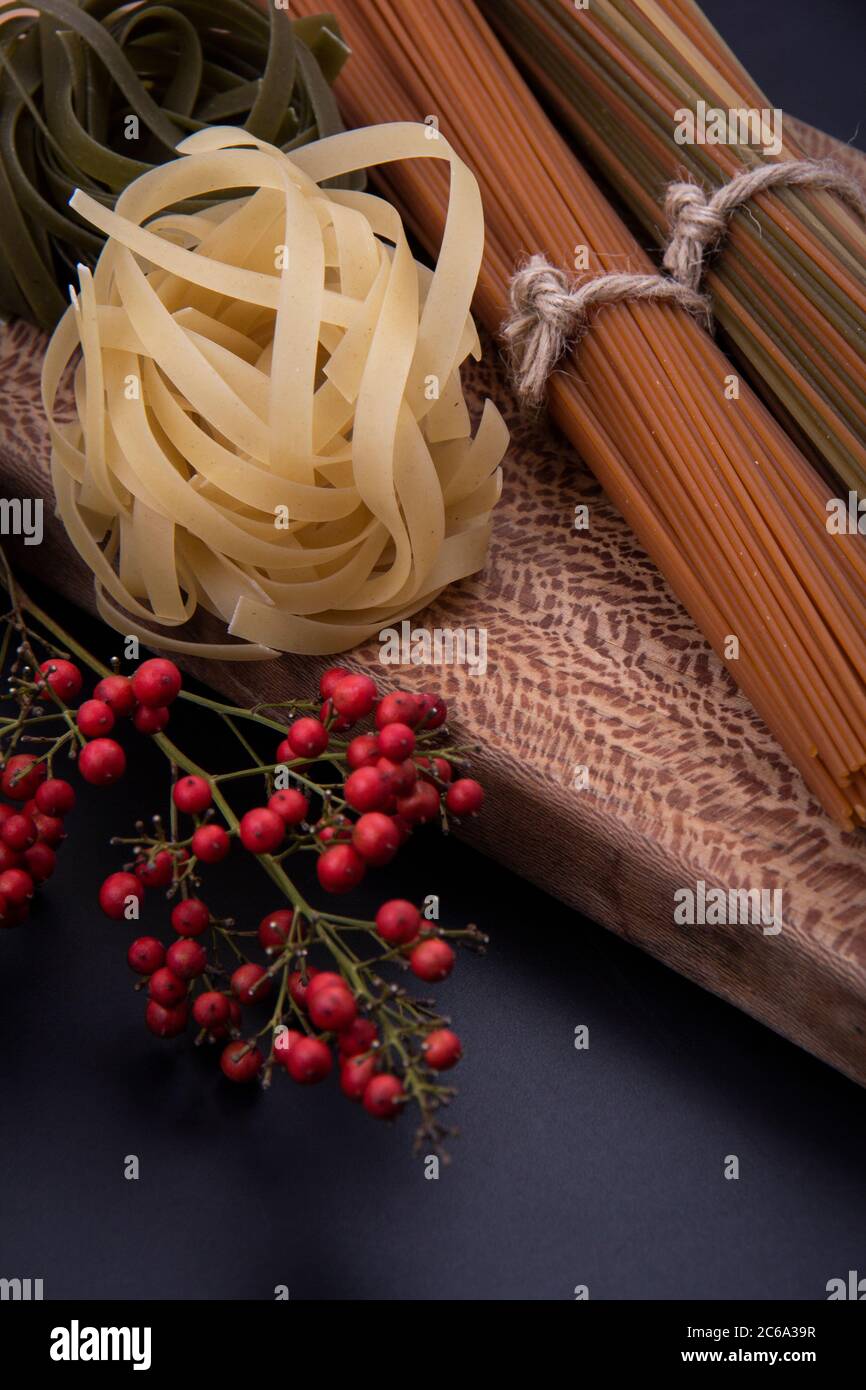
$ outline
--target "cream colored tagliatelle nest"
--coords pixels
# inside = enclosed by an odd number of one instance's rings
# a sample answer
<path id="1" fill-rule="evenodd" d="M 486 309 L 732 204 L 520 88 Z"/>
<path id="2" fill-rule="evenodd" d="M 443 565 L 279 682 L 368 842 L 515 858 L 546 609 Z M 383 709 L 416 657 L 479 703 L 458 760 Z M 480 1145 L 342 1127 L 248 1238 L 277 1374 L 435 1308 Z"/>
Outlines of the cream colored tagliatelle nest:
<path id="1" fill-rule="evenodd" d="M 325 654 L 348 648 L 428 603 L 444 586 L 481 568 L 488 546 L 491 512 L 498 499 L 508 432 L 490 401 L 473 438 L 459 366 L 480 348 L 469 310 L 484 247 L 482 210 L 476 180 L 441 136 L 431 140 L 426 126 L 396 124 L 339 134 L 287 155 L 232 128 L 203 130 L 179 145 L 180 159 L 137 178 L 111 211 L 78 190 L 71 205 L 109 238 L 93 274 L 80 267 L 78 288 L 46 351 L 42 393 L 52 435 L 52 473 L 59 512 L 77 549 L 94 573 L 98 606 L 108 623 L 155 646 L 222 657 L 258 658 L 278 650 Z M 449 162 L 452 200 L 435 271 L 414 262 L 396 209 L 372 194 L 322 188 L 322 181 L 381 162 L 421 156 Z M 200 605 L 225 621 L 234 642 L 199 645 L 170 636 Z M 77 419 L 70 427 L 54 418 L 59 384 L 80 347 L 74 378 Z M 175 210 L 203 198 L 200 212 Z"/>

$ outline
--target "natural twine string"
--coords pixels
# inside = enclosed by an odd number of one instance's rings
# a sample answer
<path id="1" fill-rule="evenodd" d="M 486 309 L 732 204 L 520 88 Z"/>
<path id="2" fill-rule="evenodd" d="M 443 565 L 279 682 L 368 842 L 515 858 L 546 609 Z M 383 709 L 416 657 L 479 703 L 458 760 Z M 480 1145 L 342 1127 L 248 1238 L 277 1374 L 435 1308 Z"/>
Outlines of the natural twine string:
<path id="1" fill-rule="evenodd" d="M 671 233 L 663 257 L 664 274 L 602 273 L 579 283 L 537 254 L 513 275 L 509 291 L 511 312 L 501 331 L 511 358 L 512 379 L 522 405 L 535 406 L 541 402 L 550 373 L 568 348 L 578 343 L 588 327 L 590 311 L 605 304 L 639 301 L 672 302 L 692 313 L 709 328 L 712 323 L 710 299 L 699 289 L 708 257 L 719 245 L 734 211 L 760 193 L 775 186 L 805 186 L 831 190 L 866 220 L 866 199 L 856 181 L 832 161 L 796 160 L 770 164 L 739 174 L 709 197 L 697 185 L 683 181 L 670 184 L 664 206 Z"/>
<path id="2" fill-rule="evenodd" d="M 831 160 L 817 161 L 795 160 L 765 165 L 738 175 L 720 188 L 708 199 L 700 188 L 689 182 L 672 183 L 666 191 L 665 212 L 671 234 L 663 259 L 664 269 L 679 282 L 695 290 L 699 288 L 707 255 L 721 240 L 734 211 L 757 195 L 775 186 L 807 186 L 832 190 L 866 220 L 866 200 L 857 182 Z"/>

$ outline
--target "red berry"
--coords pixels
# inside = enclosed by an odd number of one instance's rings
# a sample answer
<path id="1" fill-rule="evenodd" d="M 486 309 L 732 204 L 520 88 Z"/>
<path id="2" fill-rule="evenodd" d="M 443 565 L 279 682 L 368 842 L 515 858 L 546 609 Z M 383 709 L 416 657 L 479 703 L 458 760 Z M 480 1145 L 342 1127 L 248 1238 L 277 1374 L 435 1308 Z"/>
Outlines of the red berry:
<path id="1" fill-rule="evenodd" d="M 265 916 L 259 924 L 257 933 L 260 944 L 267 951 L 279 950 L 286 945 L 295 915 L 291 909 L 279 909 Z"/>
<path id="2" fill-rule="evenodd" d="M 301 971 L 292 972 L 289 977 L 289 991 L 292 998 L 299 1008 L 306 1008 L 307 995 L 311 984 L 320 972 L 314 966 L 307 966 L 305 982 Z"/>
<path id="3" fill-rule="evenodd" d="M 51 658 L 39 664 L 39 672 L 45 678 L 45 682 L 64 703 L 69 703 L 80 694 L 84 680 L 78 667 L 69 661 L 61 658 Z"/>
<path id="4" fill-rule="evenodd" d="M 0 789 L 6 797 L 17 802 L 24 802 L 35 796 L 39 786 L 46 780 L 46 768 L 44 762 L 39 762 L 34 754 L 16 754 L 7 761 L 0 782 Z"/>
<path id="5" fill-rule="evenodd" d="M 267 998 L 271 991 L 271 981 L 267 978 L 265 969 L 260 965 L 253 963 L 247 963 L 237 968 L 231 976 L 231 987 L 239 1002 L 246 1004 L 256 1003 Z"/>
<path id="6" fill-rule="evenodd" d="M 216 1025 L 210 1029 L 210 1037 L 215 1040 L 226 1036 L 232 1031 L 236 1032 L 241 1028 L 242 1016 L 241 1007 L 233 997 L 222 996 L 228 1003 L 228 1017 L 224 1023 Z"/>
<path id="7" fill-rule="evenodd" d="M 480 810 L 484 797 L 484 790 L 476 780 L 469 778 L 461 778 L 449 787 L 445 797 L 446 809 L 457 817 L 476 814 Z"/>
<path id="8" fill-rule="evenodd" d="M 115 740 L 106 738 L 97 738 L 90 742 L 81 750 L 78 760 L 78 768 L 85 781 L 94 786 L 107 786 L 119 780 L 125 771 L 126 761 L 124 751 Z"/>
<path id="9" fill-rule="evenodd" d="M 433 730 L 444 724 L 447 718 L 447 703 L 440 697 L 427 694 L 419 695 L 420 711 L 419 725 L 426 730 Z"/>
<path id="10" fill-rule="evenodd" d="M 340 1087 L 343 1094 L 349 1099 L 355 1102 L 360 1102 L 364 1095 L 367 1085 L 375 1073 L 375 1057 L 359 1057 L 353 1056 L 345 1059 L 342 1063 L 340 1069 Z"/>
<path id="11" fill-rule="evenodd" d="M 415 748 L 415 736 L 411 728 L 405 724 L 397 722 L 385 725 L 379 734 L 378 739 L 380 751 L 383 756 L 395 762 L 400 762 L 411 756 Z"/>
<path id="12" fill-rule="evenodd" d="M 190 939 L 181 939 L 174 942 L 168 949 L 166 956 L 166 964 L 171 971 L 182 980 L 187 981 L 197 977 L 203 973 L 207 965 L 207 954 L 204 948 L 198 941 Z"/>
<path id="13" fill-rule="evenodd" d="M 408 796 L 398 797 L 397 808 L 400 815 L 411 824 L 423 824 L 431 822 L 438 816 L 440 809 L 440 799 L 438 791 L 430 782 L 418 781 Z"/>
<path id="14" fill-rule="evenodd" d="M 353 830 L 352 844 L 367 864 L 377 867 L 384 866 L 394 858 L 400 845 L 400 833 L 392 818 L 380 812 L 371 812 L 360 817 Z"/>
<path id="15" fill-rule="evenodd" d="M 87 738 L 95 738 L 110 732 L 114 725 L 115 717 L 109 705 L 101 700 L 92 699 L 86 701 L 79 707 L 76 718 L 79 730 Z"/>
<path id="16" fill-rule="evenodd" d="M 364 1109 L 374 1118 L 391 1119 L 398 1113 L 405 1096 L 403 1086 L 398 1077 L 387 1073 L 381 1073 L 372 1076 L 368 1082 L 363 1094 Z"/>
<path id="17" fill-rule="evenodd" d="M 132 686 L 134 694 L 139 703 L 149 708 L 165 707 L 172 703 L 180 691 L 182 683 L 181 673 L 173 662 L 164 658 L 153 658 L 142 663 L 134 673 L 132 679 Z"/>
<path id="18" fill-rule="evenodd" d="M 39 841 L 53 848 L 59 846 L 65 837 L 64 822 L 58 817 L 46 816 L 37 810 L 31 815 L 37 832 L 37 837 Z"/>
<path id="19" fill-rule="evenodd" d="M 432 709 L 436 701 L 436 697 L 432 694 L 428 692 L 415 694 L 417 718 L 417 726 L 422 727 L 428 714 Z"/>
<path id="20" fill-rule="evenodd" d="M 403 945 L 415 940 L 421 929 L 421 913 L 411 902 L 399 899 L 392 899 L 382 905 L 376 915 L 376 926 L 379 934 L 385 942 L 392 946 Z"/>
<path id="21" fill-rule="evenodd" d="M 285 826 L 289 827 L 298 825 L 306 819 L 309 811 L 309 802 L 306 796 L 297 789 L 291 788 L 275 792 L 268 801 L 268 808 L 279 816 Z"/>
<path id="22" fill-rule="evenodd" d="M 370 1018 L 356 1017 L 352 1024 L 340 1032 L 340 1036 L 338 1040 L 339 1051 L 342 1057 L 349 1058 L 369 1051 L 378 1036 L 376 1026 Z"/>
<path id="23" fill-rule="evenodd" d="M 104 678 L 97 684 L 94 690 L 94 698 L 105 702 L 112 710 L 115 716 L 122 717 L 131 714 L 135 708 L 137 702 L 132 683 L 129 678 L 121 675 L 114 674 Z"/>
<path id="24" fill-rule="evenodd" d="M 325 1079 L 332 1067 L 332 1055 L 326 1044 L 317 1038 L 304 1036 L 293 1041 L 288 1051 L 285 1065 L 292 1078 L 300 1084 L 315 1084 Z"/>
<path id="25" fill-rule="evenodd" d="M 377 708 L 375 720 L 378 729 L 381 730 L 388 725 L 394 723 L 402 723 L 412 727 L 417 725 L 420 714 L 417 697 L 409 692 L 397 691 L 385 696 Z"/>
<path id="26" fill-rule="evenodd" d="M 379 755 L 378 736 L 370 734 L 362 734 L 351 740 L 346 749 L 346 758 L 349 768 L 354 771 L 361 768 L 374 766 Z"/>
<path id="27" fill-rule="evenodd" d="M 348 988 L 342 975 L 332 971 L 321 971 L 309 966 L 308 971 L 309 980 L 306 997 L 307 1003 L 321 989 L 336 987 Z"/>
<path id="28" fill-rule="evenodd" d="M 140 860 L 136 865 L 135 870 L 136 875 L 147 888 L 158 888 L 165 887 L 172 882 L 174 871 L 174 858 L 169 850 L 160 850 L 153 858 Z"/>
<path id="29" fill-rule="evenodd" d="M 452 1031 L 448 1029 L 437 1029 L 429 1033 L 425 1041 L 423 1050 L 427 1064 L 433 1069 L 438 1071 L 449 1069 L 458 1063 L 462 1055 L 462 1047 L 459 1037 Z"/>
<path id="30" fill-rule="evenodd" d="M 151 975 L 164 965 L 166 953 L 165 948 L 161 942 L 152 936 L 142 936 L 133 941 L 128 950 L 127 959 L 130 968 L 137 973 L 144 975 Z"/>
<path id="31" fill-rule="evenodd" d="M 281 741 L 277 748 L 274 760 L 275 764 L 286 764 L 292 762 L 296 756 L 292 747 L 287 738 Z"/>
<path id="32" fill-rule="evenodd" d="M 329 700 L 333 694 L 334 687 L 344 679 L 349 677 L 351 673 L 344 668 L 334 667 L 325 671 L 320 678 L 319 689 L 322 699 Z"/>
<path id="33" fill-rule="evenodd" d="M 146 735 L 154 735 L 161 732 L 169 722 L 170 712 L 166 706 L 153 707 L 139 705 L 135 710 L 132 717 L 133 724 L 137 731 Z"/>
<path id="34" fill-rule="evenodd" d="M 339 1032 L 351 1025 L 357 1016 L 356 1004 L 348 988 L 344 985 L 317 989 L 308 999 L 308 1011 L 312 1022 L 319 1030 Z"/>
<path id="35" fill-rule="evenodd" d="M 195 775 L 188 775 L 179 779 L 173 786 L 172 795 L 175 806 L 182 812 L 193 815 L 200 815 L 210 807 L 212 799 L 211 785 L 203 778 Z"/>
<path id="36" fill-rule="evenodd" d="M 221 1054 L 220 1065 L 223 1073 L 231 1082 L 248 1083 L 255 1079 L 263 1065 L 263 1057 L 258 1048 L 242 1040 L 236 1040 L 228 1044 Z"/>
<path id="37" fill-rule="evenodd" d="M 5 844 L 11 849 L 17 851 L 22 851 L 33 845 L 37 838 L 37 829 L 31 817 L 21 812 L 8 816 L 0 827 L 0 836 Z"/>
<path id="38" fill-rule="evenodd" d="M 208 991 L 201 994 L 195 999 L 192 1010 L 194 1019 L 198 1026 L 210 1030 L 224 1026 L 228 1022 L 230 1015 L 229 1001 L 226 996 L 216 991 Z"/>
<path id="39" fill-rule="evenodd" d="M 162 966 L 151 976 L 148 987 L 149 997 L 165 1008 L 172 1008 L 187 996 L 186 982 L 167 966 Z"/>
<path id="40" fill-rule="evenodd" d="M 351 845 L 337 844 L 326 849 L 319 857 L 317 863 L 317 873 L 321 887 L 326 891 L 336 894 L 341 894 L 350 891 L 360 883 L 364 876 L 366 868 L 365 862 Z"/>
<path id="41" fill-rule="evenodd" d="M 166 1007 L 151 999 L 146 1006 L 145 1019 L 146 1025 L 150 1031 L 160 1038 L 169 1038 L 177 1036 L 185 1030 L 188 1019 L 188 1006 L 186 1000 L 173 1007 Z"/>
<path id="42" fill-rule="evenodd" d="M 295 1043 L 305 1036 L 299 1031 L 282 1026 L 276 1031 L 274 1039 L 274 1056 L 283 1066 L 287 1066 L 289 1051 Z"/>
<path id="43" fill-rule="evenodd" d="M 380 757 L 376 764 L 377 770 L 384 779 L 393 797 L 408 796 L 414 787 L 417 780 L 417 768 L 410 758 L 397 763 L 390 759 Z"/>
<path id="44" fill-rule="evenodd" d="M 437 982 L 443 980 L 450 974 L 456 959 L 454 952 L 447 942 L 439 938 L 429 938 L 413 948 L 409 958 L 410 968 L 417 977 L 428 982 Z"/>
<path id="45" fill-rule="evenodd" d="M 289 729 L 287 739 L 293 758 L 313 759 L 320 756 L 328 746 L 329 738 L 328 732 L 320 721 L 311 717 L 305 717 L 296 721 Z"/>
<path id="46" fill-rule="evenodd" d="M 210 919 L 209 909 L 202 901 L 196 898 L 187 898 L 177 903 L 173 908 L 171 914 L 171 924 L 174 931 L 183 937 L 196 937 L 200 935 L 207 929 Z"/>
<path id="47" fill-rule="evenodd" d="M 372 709 L 377 695 L 375 683 L 370 677 L 362 674 L 352 674 L 335 683 L 330 695 L 336 710 L 353 723 L 365 717 Z"/>
<path id="48" fill-rule="evenodd" d="M 344 715 L 337 714 L 334 709 L 332 700 L 328 699 L 321 705 L 318 718 L 320 722 L 328 726 L 331 731 L 341 732 L 349 729 L 354 721 Z"/>
<path id="49" fill-rule="evenodd" d="M 347 842 L 351 841 L 352 830 L 351 826 L 343 817 L 339 817 L 339 824 L 326 825 L 316 831 L 318 839 L 323 843 L 329 843 L 333 841 L 342 841 Z"/>
<path id="50" fill-rule="evenodd" d="M 266 807 L 259 807 L 245 813 L 240 822 L 239 833 L 242 844 L 249 852 L 257 854 L 268 854 L 278 848 L 285 836 L 285 825 L 278 813 Z"/>
<path id="51" fill-rule="evenodd" d="M 193 854 L 205 864 L 214 864 L 224 859 L 231 849 L 231 840 L 225 829 L 217 825 L 208 824 L 197 828 L 192 836 L 191 845 Z"/>
<path id="52" fill-rule="evenodd" d="M 25 868 L 35 883 L 41 883 L 47 881 L 53 873 L 56 867 L 56 856 L 53 849 L 44 843 L 38 842 L 25 850 L 23 858 Z"/>
<path id="53" fill-rule="evenodd" d="M 130 899 L 139 907 L 143 899 L 145 890 L 143 885 L 137 876 L 131 873 L 120 871 L 109 875 L 100 886 L 98 900 L 103 912 L 113 920 L 122 920 L 127 917 L 127 909 L 132 907 Z M 129 920 L 136 920 L 137 912 L 130 914 Z"/>
<path id="54" fill-rule="evenodd" d="M 388 797 L 388 785 L 376 768 L 367 766 L 350 773 L 346 780 L 344 792 L 346 801 L 354 809 L 360 812 L 374 811 L 382 807 Z"/>
<path id="55" fill-rule="evenodd" d="M 399 837 L 399 844 L 402 846 L 409 838 L 412 832 L 412 827 L 410 823 L 405 820 L 405 818 L 399 815 L 394 815 L 392 818 Z"/>
<path id="56" fill-rule="evenodd" d="M 0 839 L 0 875 L 10 869 L 20 867 L 23 861 L 22 856 L 19 852 L 13 850 Z"/>
<path id="57" fill-rule="evenodd" d="M 75 804 L 75 792 L 70 783 L 62 779 L 52 778 L 44 782 L 36 790 L 35 799 L 38 809 L 48 817 L 63 817 L 71 811 Z"/>
<path id="58" fill-rule="evenodd" d="M 432 782 L 438 774 L 436 764 L 445 760 L 437 759 L 432 760 L 426 756 L 418 756 L 414 760 L 418 776 L 423 780 Z"/>

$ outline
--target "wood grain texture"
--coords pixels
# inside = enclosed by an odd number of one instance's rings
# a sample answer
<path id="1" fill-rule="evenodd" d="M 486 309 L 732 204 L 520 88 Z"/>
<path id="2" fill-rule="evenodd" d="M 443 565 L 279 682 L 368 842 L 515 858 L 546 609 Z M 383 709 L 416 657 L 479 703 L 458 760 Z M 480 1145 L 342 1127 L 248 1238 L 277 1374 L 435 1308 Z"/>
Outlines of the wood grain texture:
<path id="1" fill-rule="evenodd" d="M 487 342 L 484 362 L 466 374 L 475 407 L 489 393 L 505 413 L 513 436 L 489 562 L 484 573 L 445 592 L 435 606 L 413 620 L 413 627 L 486 629 L 489 666 L 482 680 L 466 668 L 382 668 L 376 642 L 339 661 L 370 672 L 383 684 L 442 688 L 456 715 L 452 722 L 461 738 L 481 744 L 474 762 L 489 791 L 485 813 L 460 831 L 488 854 L 866 1085 L 866 837 L 843 834 L 829 822 L 625 525 L 567 445 L 541 423 L 522 419 L 507 388 L 496 347 Z M 4 495 L 49 496 L 47 440 L 38 399 L 42 338 L 18 323 L 1 334 L 0 461 Z M 760 926 L 676 926 L 673 894 L 700 881 L 719 887 L 781 889 L 785 927 L 779 935 L 763 935 Z M 289 657 L 258 666 L 188 663 L 197 675 L 243 703 L 304 693 L 327 661 Z M 90 577 L 72 554 L 48 504 L 44 546 L 18 549 L 17 558 L 87 608 L 93 609 Z M 584 501 L 590 508 L 590 531 L 574 530 L 574 506 Z M 577 767 L 588 768 L 587 789 L 573 787 Z M 851 150 L 843 157 L 862 174 L 864 159 Z"/>

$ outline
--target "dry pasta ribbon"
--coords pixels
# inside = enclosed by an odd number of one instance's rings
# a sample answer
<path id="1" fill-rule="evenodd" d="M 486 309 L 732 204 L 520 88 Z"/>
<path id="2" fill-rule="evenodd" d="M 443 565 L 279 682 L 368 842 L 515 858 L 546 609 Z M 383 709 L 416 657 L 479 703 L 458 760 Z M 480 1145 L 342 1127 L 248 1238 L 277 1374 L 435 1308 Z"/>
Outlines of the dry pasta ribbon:
<path id="1" fill-rule="evenodd" d="M 177 147 L 181 158 L 135 179 L 110 210 L 79 189 L 71 205 L 108 239 L 94 272 L 81 266 L 77 290 L 48 347 L 43 370 L 43 399 L 51 430 L 52 473 L 60 517 L 95 578 L 98 605 L 106 622 L 159 648 L 250 660 L 282 651 L 325 654 L 347 649 L 429 603 L 444 587 L 483 566 L 507 441 L 506 425 L 488 400 L 474 437 L 459 375 L 462 362 L 481 350 L 469 310 L 483 250 L 483 220 L 477 180 L 444 139 L 430 140 L 425 125 L 397 123 L 334 135 L 288 155 L 248 133 L 227 127 L 199 131 Z M 414 260 L 398 212 L 384 198 L 321 184 L 375 163 L 433 158 L 450 168 L 450 204 L 436 267 L 431 271 Z M 200 606 L 221 619 L 236 642 L 207 644 L 173 634 Z M 74 372 L 75 420 L 62 424 L 60 384 L 80 349 Z M 177 206 L 219 192 L 222 200 L 189 214 Z"/>

